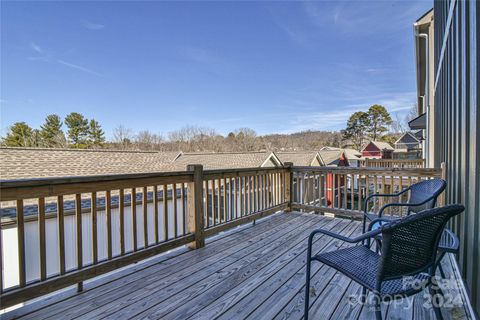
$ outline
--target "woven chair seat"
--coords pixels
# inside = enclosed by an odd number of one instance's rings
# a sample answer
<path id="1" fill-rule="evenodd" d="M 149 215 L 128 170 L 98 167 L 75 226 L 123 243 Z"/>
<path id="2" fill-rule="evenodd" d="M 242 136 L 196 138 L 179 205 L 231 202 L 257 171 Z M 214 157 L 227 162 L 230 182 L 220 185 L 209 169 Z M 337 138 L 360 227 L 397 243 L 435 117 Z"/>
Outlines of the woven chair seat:
<path id="1" fill-rule="evenodd" d="M 318 254 L 312 258 L 332 267 L 339 271 L 371 290 L 375 289 L 376 278 L 380 259 L 380 255 L 362 245 L 363 246 L 355 246 L 330 252 Z M 393 280 L 383 281 L 380 294 L 384 295 L 397 295 L 408 294 L 415 291 L 417 284 L 428 283 L 430 275 L 421 273 L 416 275 L 412 278 L 405 282 L 402 278 Z"/>

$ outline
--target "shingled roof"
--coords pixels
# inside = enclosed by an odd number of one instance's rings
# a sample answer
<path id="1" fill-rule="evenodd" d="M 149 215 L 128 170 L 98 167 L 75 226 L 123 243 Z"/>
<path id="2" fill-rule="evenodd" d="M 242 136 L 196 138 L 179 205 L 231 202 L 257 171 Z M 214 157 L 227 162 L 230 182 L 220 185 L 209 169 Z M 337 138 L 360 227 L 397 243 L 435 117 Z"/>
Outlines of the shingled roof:
<path id="1" fill-rule="evenodd" d="M 232 152 L 230 153 L 181 153 L 175 160 L 175 161 L 167 166 L 171 171 L 178 171 L 185 170 L 187 165 L 192 164 L 202 164 L 205 170 L 221 169 L 242 168 L 269 167 L 280 167 L 283 165 L 279 158 L 274 153 L 268 152 L 252 152 L 240 153 Z"/>
<path id="2" fill-rule="evenodd" d="M 340 149 L 337 150 L 321 150 L 320 149 L 319 154 L 323 160 L 324 164 L 327 166 L 331 166 L 338 165 L 340 161 L 342 154 L 344 154 L 344 151 Z"/>
<path id="3" fill-rule="evenodd" d="M 348 148 L 344 148 L 330 147 L 329 146 L 321 148 L 321 150 L 334 150 L 343 151 L 347 159 L 351 159 L 356 160 L 361 159 L 362 155 L 362 153 L 354 149 Z"/>
<path id="4" fill-rule="evenodd" d="M 295 166 L 321 166 L 325 165 L 323 161 L 318 152 L 306 151 L 300 151 L 296 152 L 274 152 L 283 163 L 290 162 Z"/>
<path id="5" fill-rule="evenodd" d="M 2 147 L 0 150 L 0 180 L 30 179 L 34 178 L 57 177 L 86 176 L 156 172 L 165 171 L 165 166 L 173 161 L 179 152 L 160 152 L 93 150 L 64 149 L 20 148 L 8 148 Z"/>
<path id="6" fill-rule="evenodd" d="M 394 149 L 390 144 L 386 142 L 376 141 L 371 141 L 369 142 L 373 144 L 380 150 L 394 150 Z M 364 150 L 366 147 L 365 145 L 365 147 Z M 368 147 L 368 144 L 367 145 Z"/>

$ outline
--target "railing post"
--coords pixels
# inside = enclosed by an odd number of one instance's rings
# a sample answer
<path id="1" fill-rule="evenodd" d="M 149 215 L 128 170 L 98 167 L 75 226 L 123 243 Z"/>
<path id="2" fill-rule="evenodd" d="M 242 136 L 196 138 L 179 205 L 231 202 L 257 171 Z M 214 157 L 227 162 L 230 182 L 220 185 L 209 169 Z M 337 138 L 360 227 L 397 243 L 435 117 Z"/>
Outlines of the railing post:
<path id="1" fill-rule="evenodd" d="M 291 162 L 286 162 L 285 161 L 284 166 L 286 170 L 285 175 L 284 196 L 285 200 L 288 204 L 288 206 L 285 210 L 285 212 L 291 212 L 292 210 L 292 203 L 293 183 L 293 170 L 292 172 L 293 163 Z"/>
<path id="2" fill-rule="evenodd" d="M 442 162 L 440 168 L 441 166 L 441 179 L 445 180 L 446 182 L 446 178 L 447 174 L 446 171 L 447 167 L 445 162 Z M 444 206 L 446 203 L 446 197 L 447 187 L 442 193 L 440 196 L 440 200 L 439 202 L 441 206 Z M 448 187 L 448 184 L 447 185 Z"/>
<path id="3" fill-rule="evenodd" d="M 190 248 L 197 249 L 205 246 L 204 231 L 203 206 L 203 165 L 188 165 L 186 170 L 193 173 L 193 181 L 188 183 L 188 188 L 187 205 L 188 209 L 187 218 L 188 232 L 195 234 L 195 241 L 189 245 Z"/>

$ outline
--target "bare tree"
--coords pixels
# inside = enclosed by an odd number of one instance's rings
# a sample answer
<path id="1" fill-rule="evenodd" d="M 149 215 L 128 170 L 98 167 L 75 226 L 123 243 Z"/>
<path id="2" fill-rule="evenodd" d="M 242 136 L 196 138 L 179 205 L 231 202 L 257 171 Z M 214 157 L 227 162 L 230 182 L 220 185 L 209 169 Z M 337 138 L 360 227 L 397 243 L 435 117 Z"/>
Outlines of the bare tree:
<path id="1" fill-rule="evenodd" d="M 156 150 L 158 151 L 163 150 L 163 146 L 164 140 L 162 136 L 157 134 L 152 133 L 147 130 L 143 130 L 145 131 L 141 131 L 135 135 L 134 140 L 134 144 L 136 149 L 145 150 Z"/>
<path id="2" fill-rule="evenodd" d="M 127 128 L 122 125 L 119 125 L 114 129 L 113 134 L 113 141 L 115 144 L 117 148 L 124 149 L 128 149 L 132 148 L 132 141 L 134 134 L 133 136 L 132 130 Z"/>

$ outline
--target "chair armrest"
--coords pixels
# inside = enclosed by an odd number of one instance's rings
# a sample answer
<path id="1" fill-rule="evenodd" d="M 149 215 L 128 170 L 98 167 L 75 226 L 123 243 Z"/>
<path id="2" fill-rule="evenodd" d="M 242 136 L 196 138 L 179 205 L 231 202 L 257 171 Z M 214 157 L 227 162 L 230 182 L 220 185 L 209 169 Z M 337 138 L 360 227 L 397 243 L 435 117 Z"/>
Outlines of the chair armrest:
<path id="1" fill-rule="evenodd" d="M 393 203 L 387 204 L 381 207 L 381 208 L 379 211 L 378 216 L 381 217 L 383 213 L 384 210 L 389 207 L 395 207 L 393 206 L 402 207 L 413 207 L 422 205 L 430 201 L 435 197 L 433 196 L 419 203 Z"/>
<path id="2" fill-rule="evenodd" d="M 377 223 L 381 222 L 385 222 L 389 223 L 396 220 L 397 219 L 389 219 L 380 217 L 371 221 L 369 225 L 367 230 L 370 231 L 371 231 L 372 227 Z"/>
<path id="3" fill-rule="evenodd" d="M 317 229 L 313 231 L 312 231 L 309 237 L 309 242 L 310 244 L 316 234 L 324 234 L 337 239 L 350 243 L 357 243 L 370 238 L 374 237 L 382 232 L 382 230 L 380 229 L 375 230 L 367 232 L 361 235 L 354 238 L 352 238 L 346 237 L 328 230 L 322 229 Z"/>
<path id="4" fill-rule="evenodd" d="M 364 203 L 364 213 L 367 213 L 368 205 L 368 203 L 372 198 L 377 197 L 392 197 L 399 196 L 408 191 L 411 188 L 407 188 L 397 193 L 391 194 L 381 194 L 377 193 L 369 195 L 365 200 Z"/>

